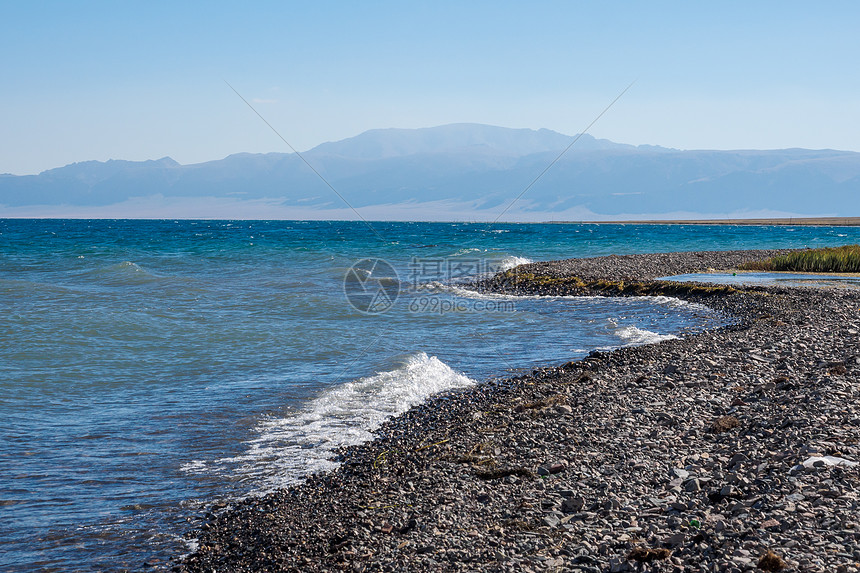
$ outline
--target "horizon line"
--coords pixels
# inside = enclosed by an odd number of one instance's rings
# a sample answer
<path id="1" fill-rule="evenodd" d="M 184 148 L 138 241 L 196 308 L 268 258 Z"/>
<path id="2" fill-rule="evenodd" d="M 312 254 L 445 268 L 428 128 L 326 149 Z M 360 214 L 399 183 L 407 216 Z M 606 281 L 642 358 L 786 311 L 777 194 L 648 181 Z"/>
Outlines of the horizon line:
<path id="1" fill-rule="evenodd" d="M 796 217 L 685 219 L 630 219 L 608 220 L 556 220 L 534 221 L 505 221 L 453 220 L 367 219 L 375 223 L 428 223 L 451 224 L 521 224 L 525 225 L 544 224 L 567 225 L 671 225 L 784 226 L 813 226 L 860 227 L 860 216 L 852 217 Z M 295 219 L 180 217 L 85 217 L 51 216 L 36 217 L 20 216 L 0 216 L 0 220 L 37 221 L 55 220 L 60 221 L 213 221 L 300 222 L 347 222 L 364 224 L 361 220 L 347 219 Z"/>

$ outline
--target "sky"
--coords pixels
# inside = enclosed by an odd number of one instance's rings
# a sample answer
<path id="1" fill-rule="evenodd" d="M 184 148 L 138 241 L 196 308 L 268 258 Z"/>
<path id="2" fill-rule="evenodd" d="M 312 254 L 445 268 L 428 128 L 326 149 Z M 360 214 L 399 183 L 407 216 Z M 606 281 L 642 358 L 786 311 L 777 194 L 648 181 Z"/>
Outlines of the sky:
<path id="1" fill-rule="evenodd" d="M 568 134 L 580 133 L 630 82 L 636 82 L 589 131 L 593 136 L 630 144 L 652 144 L 682 149 L 766 149 L 796 147 L 860 150 L 860 74 L 856 73 L 860 42 L 860 4 L 852 2 L 550 2 L 445 2 L 258 2 L 247 4 L 216 2 L 51 2 L 2 0 L 0 12 L 0 173 L 25 175 L 83 160 L 172 158 L 184 164 L 215 160 L 237 152 L 287 152 L 291 151 L 227 85 L 232 85 L 291 145 L 300 151 L 376 128 L 414 128 L 464 122 L 554 130 Z"/>

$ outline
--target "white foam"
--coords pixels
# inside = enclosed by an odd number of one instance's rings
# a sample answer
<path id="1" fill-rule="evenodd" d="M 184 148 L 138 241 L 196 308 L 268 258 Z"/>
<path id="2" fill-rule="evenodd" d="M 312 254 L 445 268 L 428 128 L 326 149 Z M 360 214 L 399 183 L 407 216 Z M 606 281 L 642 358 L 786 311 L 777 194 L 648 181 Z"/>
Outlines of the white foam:
<path id="1" fill-rule="evenodd" d="M 677 336 L 669 334 L 661 334 L 634 326 L 627 326 L 616 329 L 615 334 L 625 343 L 624 346 L 652 344 L 668 340 L 677 339 Z"/>
<path id="2" fill-rule="evenodd" d="M 187 473 L 204 473 L 208 471 L 207 464 L 203 461 L 197 460 L 193 460 L 180 466 L 180 470 Z"/>
<path id="3" fill-rule="evenodd" d="M 657 296 L 649 296 L 645 298 L 658 304 L 662 304 L 674 308 L 682 308 L 693 309 L 708 314 L 712 314 L 713 312 L 709 307 L 701 303 L 694 302 L 667 296 L 659 295 Z M 630 297 L 635 299 L 644 297 Z"/>
<path id="4" fill-rule="evenodd" d="M 621 298 L 617 297 L 608 297 L 600 295 L 518 295 L 475 291 L 460 285 L 448 285 L 437 282 L 421 284 L 420 290 L 426 290 L 433 293 L 446 292 L 460 297 L 474 299 L 523 301 L 524 300 L 567 300 L 580 302 L 587 301 L 594 301 L 610 299 L 619 303 L 645 301 L 667 306 L 671 308 L 683 308 L 687 310 L 698 311 L 705 315 L 714 313 L 711 309 L 702 304 L 665 296 L 637 296 Z M 658 336 L 664 336 L 655 333 Z"/>
<path id="5" fill-rule="evenodd" d="M 524 257 L 516 256 L 508 256 L 503 259 L 500 264 L 498 270 L 499 272 L 503 272 L 524 264 L 535 262 L 532 260 Z"/>
<path id="6" fill-rule="evenodd" d="M 471 247 L 473 248 L 462 248 L 453 253 L 451 256 L 460 256 L 475 252 L 480 252 L 483 250 L 482 249 Z"/>
<path id="7" fill-rule="evenodd" d="M 473 290 L 456 285 L 443 285 L 434 285 L 437 292 L 447 292 L 456 296 L 473 299 L 499 299 L 503 300 L 507 299 L 514 300 L 521 298 L 516 296 L 490 292 L 486 292 L 486 293 Z"/>
<path id="8" fill-rule="evenodd" d="M 619 326 L 616 320 L 610 318 L 607 322 L 614 335 L 618 337 L 622 342 L 621 347 L 630 346 L 635 346 L 658 343 L 667 340 L 677 339 L 677 336 L 670 334 L 661 334 L 631 325 L 623 326 Z M 611 346 L 609 347 L 600 347 L 599 350 L 611 350 L 620 346 Z"/>
<path id="9" fill-rule="evenodd" d="M 387 419 L 404 412 L 439 392 L 474 385 L 475 381 L 455 371 L 437 358 L 421 352 L 407 357 L 398 368 L 346 383 L 325 391 L 301 410 L 287 417 L 265 419 L 258 427 L 259 436 L 249 442 L 247 450 L 240 456 L 220 460 L 223 464 L 234 467 L 241 477 L 255 480 L 261 493 L 299 481 L 308 474 L 332 469 L 338 465 L 332 459 L 337 448 L 361 443 L 373 439 L 373 432 Z"/>
<path id="10" fill-rule="evenodd" d="M 515 301 L 520 300 L 569 300 L 576 301 L 601 300 L 614 297 L 609 297 L 593 295 L 530 295 L 508 294 L 492 292 L 481 292 L 464 287 L 461 285 L 447 285 L 439 283 L 433 283 L 431 286 L 433 292 L 447 292 L 464 298 L 479 299 L 511 300 Z"/>

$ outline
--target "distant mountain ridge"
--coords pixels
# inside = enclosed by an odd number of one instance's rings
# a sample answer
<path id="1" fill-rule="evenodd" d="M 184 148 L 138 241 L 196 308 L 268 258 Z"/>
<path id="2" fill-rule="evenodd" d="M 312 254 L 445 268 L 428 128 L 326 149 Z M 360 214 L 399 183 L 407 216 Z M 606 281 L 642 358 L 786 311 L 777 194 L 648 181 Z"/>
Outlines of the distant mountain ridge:
<path id="1" fill-rule="evenodd" d="M 769 214 L 851 216 L 860 213 L 860 154 L 846 151 L 793 149 L 774 150 L 690 151 L 617 143 L 583 134 L 510 211 L 510 220 L 611 218 L 640 216 Z M 431 128 L 371 130 L 341 141 L 324 143 L 301 154 L 351 204 L 371 218 L 478 219 L 491 216 L 518 195 L 576 138 L 550 130 L 514 129 L 477 124 L 453 124 Z M 183 166 L 168 157 L 138 162 L 117 160 L 80 162 L 29 176 L 0 176 L 0 216 L 54 216 L 58 213 L 83 214 L 115 213 L 119 216 L 212 216 L 212 205 L 233 206 L 233 211 L 247 214 L 257 209 L 263 218 L 332 218 L 354 217 L 337 195 L 294 153 L 237 154 L 215 161 Z"/>
<path id="2" fill-rule="evenodd" d="M 341 141 L 324 143 L 312 149 L 307 153 L 335 155 L 355 159 L 382 159 L 420 154 L 467 152 L 488 153 L 515 156 L 522 156 L 542 152 L 563 150 L 574 140 L 574 136 L 569 136 L 547 129 L 515 129 L 479 124 L 459 123 L 430 128 L 408 129 L 374 129 Z M 578 149 L 616 149 L 633 148 L 633 146 L 597 139 L 584 133 L 577 143 Z"/>

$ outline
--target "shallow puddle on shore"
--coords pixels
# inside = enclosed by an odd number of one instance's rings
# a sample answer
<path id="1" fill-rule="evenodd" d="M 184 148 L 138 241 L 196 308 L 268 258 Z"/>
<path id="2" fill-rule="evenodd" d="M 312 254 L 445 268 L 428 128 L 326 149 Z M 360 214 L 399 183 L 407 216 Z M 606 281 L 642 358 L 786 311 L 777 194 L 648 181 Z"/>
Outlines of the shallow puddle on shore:
<path id="1" fill-rule="evenodd" d="M 787 286 L 860 288 L 860 275 L 852 274 L 824 274 L 802 273 L 764 272 L 729 272 L 724 273 L 694 273 L 658 278 L 662 280 L 681 282 L 699 282 L 715 284 L 736 285 Z"/>

